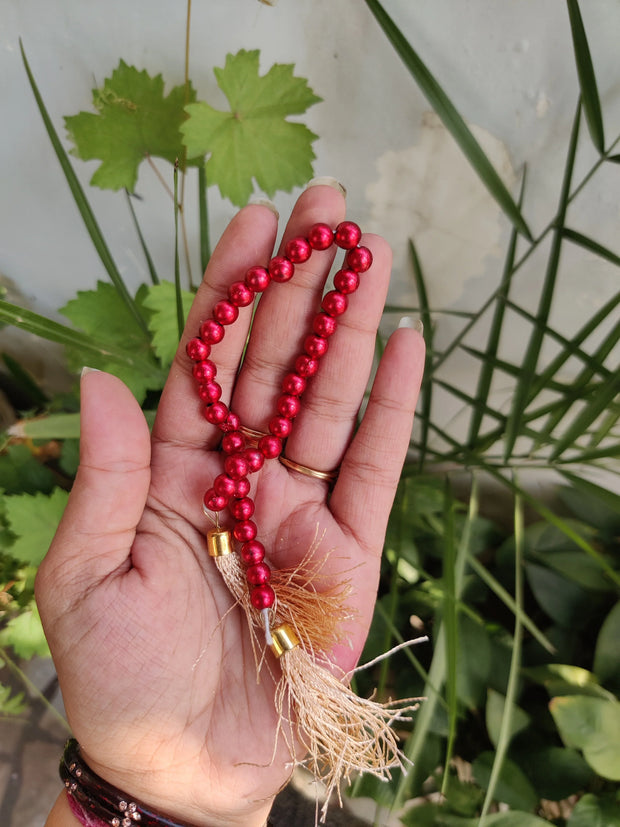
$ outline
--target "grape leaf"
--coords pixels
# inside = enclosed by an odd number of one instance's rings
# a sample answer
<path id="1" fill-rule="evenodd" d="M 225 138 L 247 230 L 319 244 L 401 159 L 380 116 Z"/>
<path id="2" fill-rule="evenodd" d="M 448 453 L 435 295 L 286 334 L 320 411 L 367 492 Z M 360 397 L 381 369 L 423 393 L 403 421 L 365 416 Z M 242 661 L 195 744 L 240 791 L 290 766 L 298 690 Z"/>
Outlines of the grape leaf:
<path id="1" fill-rule="evenodd" d="M 148 389 L 156 389 L 163 386 L 165 377 L 141 331 L 137 328 L 135 321 L 113 285 L 99 281 L 95 290 L 79 291 L 76 298 L 69 301 L 60 311 L 77 327 L 100 341 L 122 349 L 133 357 L 134 364 L 127 367 L 104 357 L 89 356 L 89 366 L 114 373 L 126 383 L 141 403 Z M 84 365 L 84 356 L 79 348 L 66 347 L 69 368 L 78 372 Z M 140 288 L 135 301 L 141 306 L 147 288 Z"/>
<path id="2" fill-rule="evenodd" d="M 240 50 L 236 55 L 227 54 L 224 69 L 214 69 L 218 84 L 228 99 L 230 111 L 217 110 L 204 102 L 192 103 L 185 107 L 189 117 L 180 128 L 190 158 L 207 154 L 206 170 L 207 182 L 218 185 L 222 195 L 240 207 L 246 204 L 253 190 L 253 178 L 266 195 L 273 196 L 277 190 L 290 191 L 294 186 L 302 185 L 312 177 L 312 162 L 315 157 L 311 144 L 318 137 L 304 125 L 286 119 L 291 115 L 303 114 L 311 105 L 321 100 L 308 85 L 306 79 L 293 76 L 294 64 L 274 64 L 265 75 L 259 77 L 259 51 Z"/>
<path id="3" fill-rule="evenodd" d="M 167 281 L 163 281 L 158 284 L 149 287 L 148 294 L 144 300 L 144 306 L 152 312 L 147 326 L 152 335 L 152 344 L 157 356 L 165 367 L 170 365 L 177 349 L 179 340 L 176 307 L 176 296 L 174 283 Z M 181 290 L 184 315 L 186 319 L 194 297 L 193 293 Z"/>
<path id="4" fill-rule="evenodd" d="M 35 603 L 32 601 L 28 608 L 12 618 L 0 632 L 0 646 L 11 646 L 18 657 L 28 659 L 34 656 L 49 657 L 50 651 L 43 631 L 39 614 Z"/>
<path id="5" fill-rule="evenodd" d="M 34 495 L 24 494 L 4 497 L 4 504 L 7 521 L 10 529 L 17 538 L 10 549 L 11 556 L 25 563 L 37 566 L 45 555 L 53 537 L 67 502 L 68 492 L 56 487 L 50 496 L 39 493 Z"/>
<path id="6" fill-rule="evenodd" d="M 73 154 L 84 160 L 97 159 L 103 161 L 95 172 L 90 183 L 104 189 L 116 190 L 126 188 L 133 193 L 136 184 L 139 164 L 148 156 L 156 156 L 174 163 L 176 158 L 182 156 L 182 146 L 179 128 L 186 116 L 183 110 L 184 105 L 195 99 L 195 92 L 191 87 L 186 91 L 184 85 L 176 86 L 164 97 L 164 82 L 161 74 L 152 77 L 121 60 L 118 66 L 100 88 L 93 90 L 93 104 L 98 113 L 84 112 L 65 118 L 65 126 L 74 145 Z"/>

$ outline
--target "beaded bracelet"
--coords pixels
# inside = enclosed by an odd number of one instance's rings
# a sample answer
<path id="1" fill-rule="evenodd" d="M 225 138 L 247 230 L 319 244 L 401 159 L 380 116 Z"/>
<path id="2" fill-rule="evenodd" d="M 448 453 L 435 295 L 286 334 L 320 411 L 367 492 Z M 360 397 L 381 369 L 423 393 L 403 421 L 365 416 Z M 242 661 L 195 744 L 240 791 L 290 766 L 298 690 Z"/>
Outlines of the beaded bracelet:
<path id="1" fill-rule="evenodd" d="M 134 827 L 138 824 L 142 827 L 193 827 L 187 822 L 154 812 L 151 808 L 127 795 L 97 775 L 83 760 L 78 742 L 74 739 L 69 739 L 66 744 L 60 764 L 60 775 L 65 785 L 71 810 L 73 814 L 84 827 Z"/>

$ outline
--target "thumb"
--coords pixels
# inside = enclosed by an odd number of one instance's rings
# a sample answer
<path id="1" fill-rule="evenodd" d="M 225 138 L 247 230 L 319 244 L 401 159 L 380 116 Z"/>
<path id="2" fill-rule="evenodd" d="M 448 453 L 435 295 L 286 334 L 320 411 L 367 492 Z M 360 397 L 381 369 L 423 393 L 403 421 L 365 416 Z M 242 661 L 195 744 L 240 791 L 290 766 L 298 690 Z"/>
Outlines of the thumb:
<path id="1" fill-rule="evenodd" d="M 84 370 L 81 381 L 80 464 L 63 518 L 37 577 L 37 594 L 45 601 L 46 594 L 55 593 L 55 604 L 58 599 L 70 604 L 76 597 L 97 584 L 106 576 L 127 564 L 138 524 L 144 509 L 150 481 L 150 435 L 142 410 L 130 391 L 118 378 L 104 372 Z"/>

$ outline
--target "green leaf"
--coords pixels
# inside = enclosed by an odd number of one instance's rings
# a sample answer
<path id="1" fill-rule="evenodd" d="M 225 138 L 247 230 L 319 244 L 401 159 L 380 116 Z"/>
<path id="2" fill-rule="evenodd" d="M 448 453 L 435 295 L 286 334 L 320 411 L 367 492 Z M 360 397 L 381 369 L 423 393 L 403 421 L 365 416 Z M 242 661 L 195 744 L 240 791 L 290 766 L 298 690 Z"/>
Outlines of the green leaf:
<path id="1" fill-rule="evenodd" d="M 585 695 L 605 699 L 614 699 L 612 694 L 599 685 L 596 675 L 581 667 L 569 664 L 550 663 L 542 666 L 527 668 L 523 670 L 523 674 L 533 681 L 544 685 L 550 696 L 579 695 Z"/>
<path id="2" fill-rule="evenodd" d="M 203 102 L 190 104 L 185 108 L 190 117 L 182 126 L 183 140 L 189 156 L 208 155 L 206 178 L 212 184 L 217 184 L 223 196 L 239 206 L 246 204 L 253 190 L 253 179 L 264 192 L 272 197 L 278 189 L 287 191 L 306 182 L 312 175 L 312 162 L 315 157 L 311 144 L 317 137 L 304 124 L 288 121 L 288 116 L 301 114 L 321 99 L 314 94 L 304 78 L 293 76 L 293 64 L 274 64 L 266 75 L 259 76 L 259 51 L 240 50 L 236 55 L 228 54 L 224 69 L 214 69 L 218 84 L 228 99 L 230 111 L 220 111 Z"/>
<path id="3" fill-rule="evenodd" d="M 567 823 L 567 827 L 620 827 L 620 798 L 617 794 L 603 797 L 599 797 L 591 793 L 587 793 L 577 803 Z"/>
<path id="4" fill-rule="evenodd" d="M 584 111 L 590 134 L 595 147 L 601 155 L 605 153 L 604 142 L 604 133 L 601 107 L 591 55 L 579 7 L 578 0 L 567 0 L 567 5 L 569 16 L 577 69 Z"/>
<path id="5" fill-rule="evenodd" d="M 19 716 L 26 711 L 26 706 L 23 693 L 13 694 L 11 687 L 0 684 L 0 718 L 4 716 L 11 717 Z"/>
<path id="6" fill-rule="evenodd" d="M 518 765 L 505 757 L 496 780 L 493 798 L 497 801 L 509 804 L 514 809 L 533 810 L 538 801 L 538 795 L 527 778 Z M 479 754 L 472 765 L 472 772 L 477 783 L 484 789 L 488 787 L 491 776 L 494 759 L 494 753 L 487 751 Z"/>
<path id="7" fill-rule="evenodd" d="M 620 780 L 620 703 L 616 700 L 597 698 L 579 695 L 552 698 L 549 707 L 564 743 L 582 750 L 585 759 L 601 777 L 617 781 Z"/>
<path id="8" fill-rule="evenodd" d="M 520 211 L 506 187 L 473 135 L 471 131 L 442 88 L 378 0 L 366 0 L 367 5 L 423 93 L 436 113 L 455 140 L 484 185 L 510 220 L 527 239 L 532 239 L 529 229 Z"/>
<path id="9" fill-rule="evenodd" d="M 37 607 L 33 601 L 28 608 L 10 620 L 0 634 L 0 646 L 11 646 L 17 656 L 26 660 L 35 656 L 44 657 L 50 657 L 50 651 L 42 627 Z"/>
<path id="10" fill-rule="evenodd" d="M 6 515 L 10 529 L 17 537 L 10 550 L 11 555 L 21 561 L 33 565 L 38 565 L 45 555 L 60 521 L 68 499 L 68 492 L 56 487 L 50 496 L 39 493 L 34 495 L 24 494 L 4 497 Z"/>
<path id="11" fill-rule="evenodd" d="M 58 413 L 20 421 L 8 429 L 12 437 L 51 440 L 55 439 L 59 440 L 79 438 L 80 430 L 80 413 Z"/>
<path id="12" fill-rule="evenodd" d="M 149 321 L 149 329 L 152 334 L 152 344 L 156 354 L 164 367 L 168 366 L 172 361 L 178 347 L 179 340 L 177 320 L 176 293 L 175 284 L 169 281 L 162 281 L 160 284 L 150 287 L 144 301 L 144 305 L 151 313 Z M 184 315 L 186 319 L 194 297 L 190 291 L 181 291 Z"/>
<path id="13" fill-rule="evenodd" d="M 146 343 L 140 332 L 132 322 L 131 315 L 113 287 L 106 283 L 98 282 L 96 290 L 79 291 L 76 297 L 59 310 L 64 315 L 83 331 L 99 341 L 109 343 L 113 349 L 133 355 L 134 365 L 123 365 L 107 358 L 105 354 L 97 355 L 88 362 L 91 367 L 115 373 L 128 385 L 140 402 L 143 400 L 147 390 L 161 388 L 165 380 L 165 376 Z M 84 363 L 84 355 L 79 348 L 69 347 L 67 351 L 67 359 L 71 369 L 79 371 Z M 141 292 L 137 298 L 142 299 Z"/>
<path id="14" fill-rule="evenodd" d="M 600 681 L 618 691 L 620 690 L 620 601 L 618 601 L 608 614 L 601 627 L 597 639 L 594 657 L 593 670 Z"/>
<path id="15" fill-rule="evenodd" d="M 523 748 L 519 756 L 519 763 L 540 797 L 548 800 L 559 801 L 578 793 L 589 786 L 595 774 L 578 751 L 570 748 L 551 746 L 540 749 Z"/>
<path id="16" fill-rule="evenodd" d="M 407 827 L 549 827 L 549 822 L 527 812 L 515 810 L 487 815 L 484 819 L 474 818 L 467 818 L 448 813 L 442 805 L 432 804 L 424 804 L 421 806 L 410 809 L 401 819 Z"/>
<path id="17" fill-rule="evenodd" d="M 184 85 L 176 86 L 165 97 L 163 79 L 160 74 L 152 77 L 144 70 L 140 71 L 122 60 L 100 89 L 93 89 L 93 104 L 98 113 L 81 112 L 77 115 L 65 118 L 65 124 L 70 138 L 76 146 L 72 153 L 83 160 L 102 160 L 91 179 L 91 184 L 105 189 L 134 191 L 140 163 L 147 157 L 160 157 L 172 163 L 182 154 L 180 127 L 185 118 L 186 89 Z M 189 95 L 191 100 L 195 100 L 195 92 L 190 86 Z"/>
<path id="18" fill-rule="evenodd" d="M 485 713 L 487 731 L 490 739 L 496 747 L 497 745 L 500 733 L 500 729 L 505 710 L 506 698 L 501 694 L 489 688 Z M 509 739 L 527 727 L 530 721 L 530 716 L 519 707 L 514 706 L 512 710 L 510 729 L 508 735 Z"/>
<path id="19" fill-rule="evenodd" d="M 50 493 L 54 485 L 54 477 L 50 469 L 38 462 L 26 445 L 20 444 L 9 445 L 7 450 L 0 457 L 0 489 L 7 494 L 28 493 L 32 494 L 39 492 Z"/>

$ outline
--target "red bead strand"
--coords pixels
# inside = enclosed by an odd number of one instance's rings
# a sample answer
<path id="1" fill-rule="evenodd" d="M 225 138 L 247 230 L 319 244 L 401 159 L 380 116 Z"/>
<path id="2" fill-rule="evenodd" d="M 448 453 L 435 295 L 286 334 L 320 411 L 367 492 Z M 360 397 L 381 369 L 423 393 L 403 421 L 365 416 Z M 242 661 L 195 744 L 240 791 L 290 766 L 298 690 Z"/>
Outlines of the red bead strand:
<path id="1" fill-rule="evenodd" d="M 211 318 L 201 322 L 198 336 L 189 340 L 186 347 L 188 357 L 193 362 L 192 373 L 198 384 L 198 396 L 205 403 L 204 416 L 211 423 L 218 426 L 224 435 L 221 444 L 224 455 L 224 472 L 216 476 L 212 487 L 204 494 L 204 506 L 211 511 L 218 512 L 228 508 L 234 520 L 233 535 L 240 544 L 240 558 L 245 565 L 251 603 L 259 611 L 273 607 L 276 595 L 270 585 L 271 571 L 265 561 L 265 546 L 256 539 L 258 529 L 253 519 L 255 504 L 250 495 L 249 474 L 258 472 L 266 460 L 278 457 L 283 449 L 283 441 L 291 435 L 294 420 L 302 408 L 300 399 L 306 388 L 308 378 L 316 374 L 320 360 L 328 350 L 328 339 L 337 330 L 337 319 L 348 308 L 348 298 L 359 286 L 359 274 L 367 271 L 372 263 L 371 250 L 360 245 L 361 231 L 357 224 L 344 220 L 333 230 L 325 223 L 315 223 L 306 236 L 295 236 L 284 245 L 285 254 L 273 257 L 266 267 L 254 266 L 247 270 L 243 279 L 230 284 L 226 297 L 215 304 Z M 282 392 L 276 403 L 276 413 L 269 422 L 269 433 L 260 439 L 256 448 L 248 447 L 240 426 L 239 417 L 221 401 L 222 388 L 215 380 L 218 368 L 210 358 L 212 346 L 223 340 L 226 326 L 233 324 L 239 317 L 239 308 L 251 305 L 257 293 L 264 292 L 272 281 L 283 283 L 293 278 L 296 264 L 307 261 L 314 250 L 326 251 L 333 243 L 346 251 L 343 266 L 334 277 L 334 290 L 327 292 L 312 323 L 312 333 L 305 338 L 302 353 L 295 358 L 293 371 L 286 374 L 281 383 Z"/>

